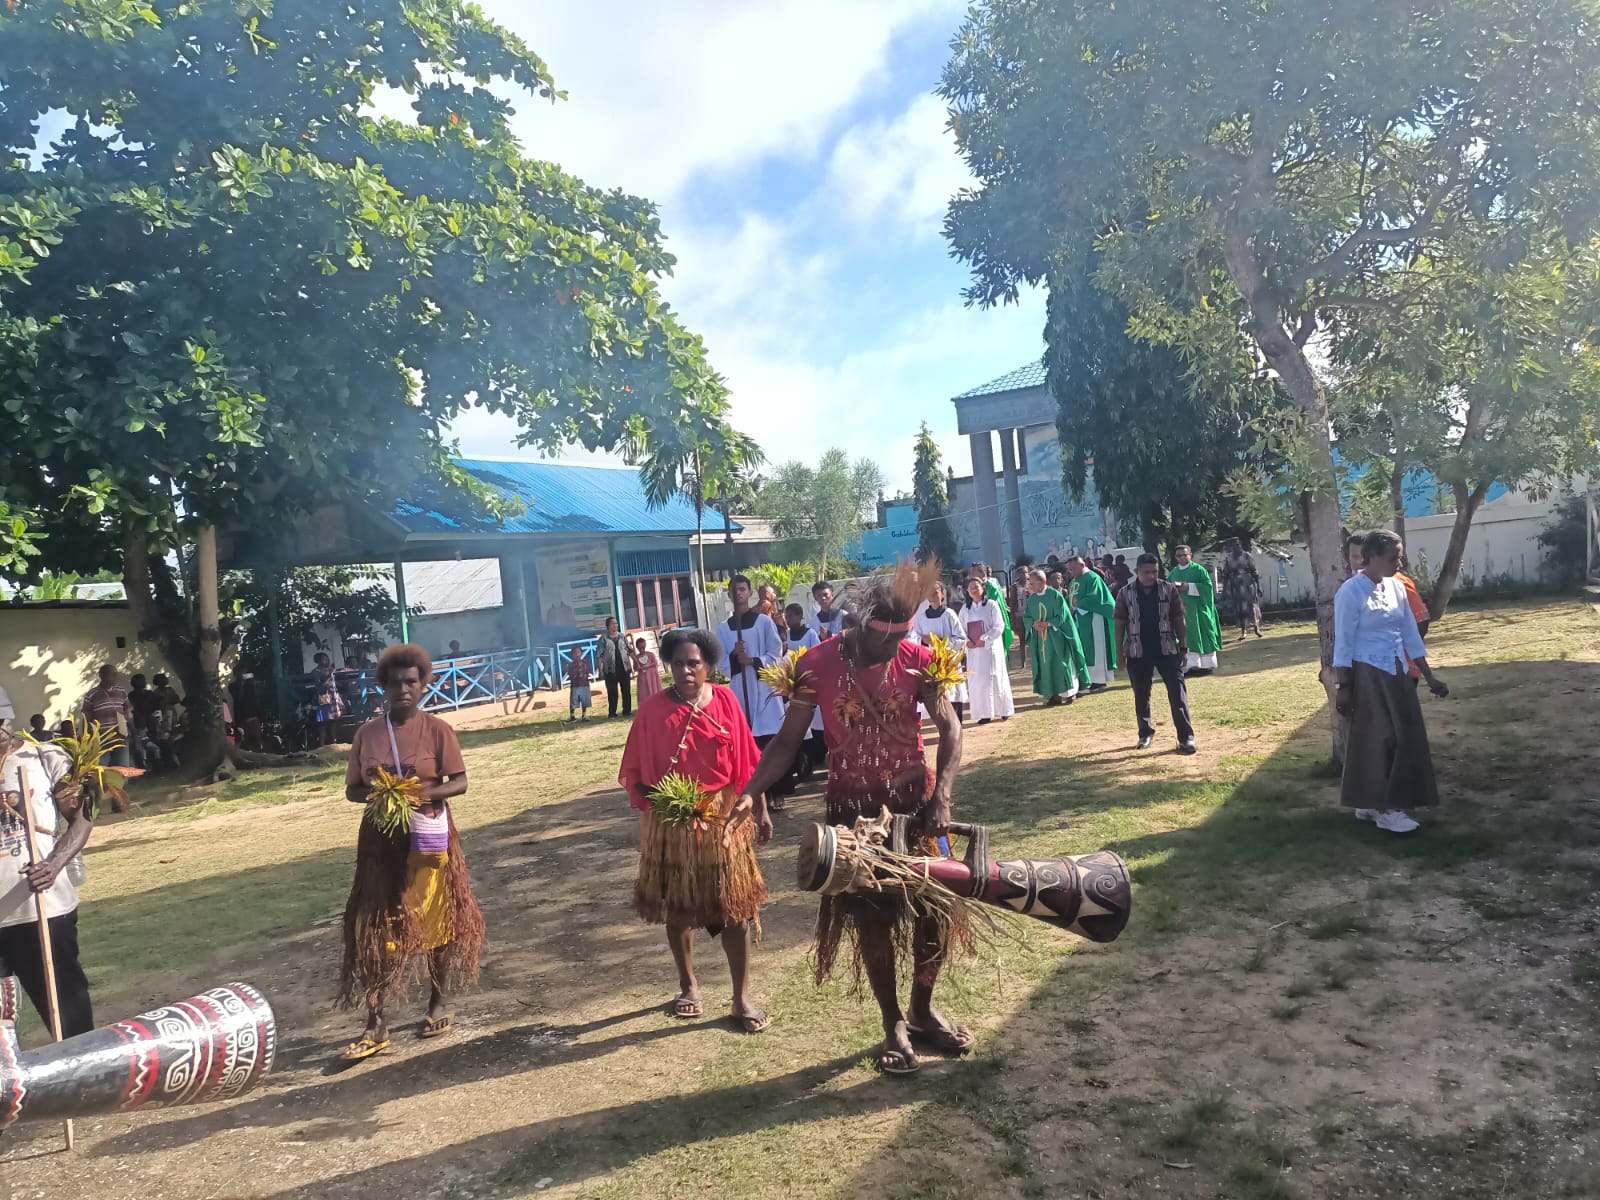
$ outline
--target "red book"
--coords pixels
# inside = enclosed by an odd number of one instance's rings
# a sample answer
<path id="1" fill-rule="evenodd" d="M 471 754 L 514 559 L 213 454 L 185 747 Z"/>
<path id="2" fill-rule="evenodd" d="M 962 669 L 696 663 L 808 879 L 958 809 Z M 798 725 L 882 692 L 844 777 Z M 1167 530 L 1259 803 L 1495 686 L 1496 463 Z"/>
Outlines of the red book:
<path id="1" fill-rule="evenodd" d="M 985 636 L 985 624 L 980 620 L 966 622 L 967 637 L 969 644 L 982 644 Z"/>

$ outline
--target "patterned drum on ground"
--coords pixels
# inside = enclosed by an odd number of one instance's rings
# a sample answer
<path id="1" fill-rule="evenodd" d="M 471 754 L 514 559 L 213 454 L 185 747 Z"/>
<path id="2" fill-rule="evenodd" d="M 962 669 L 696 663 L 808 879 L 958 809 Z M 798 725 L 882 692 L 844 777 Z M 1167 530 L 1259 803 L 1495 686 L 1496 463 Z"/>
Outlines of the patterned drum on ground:
<path id="1" fill-rule="evenodd" d="M 225 1101 L 249 1092 L 271 1071 L 276 1047 L 275 1017 L 265 997 L 251 985 L 234 983 L 38 1050 L 19 1053 L 14 1027 L 0 1024 L 0 1128 L 20 1120 L 65 1119 L 97 1114 Z"/>

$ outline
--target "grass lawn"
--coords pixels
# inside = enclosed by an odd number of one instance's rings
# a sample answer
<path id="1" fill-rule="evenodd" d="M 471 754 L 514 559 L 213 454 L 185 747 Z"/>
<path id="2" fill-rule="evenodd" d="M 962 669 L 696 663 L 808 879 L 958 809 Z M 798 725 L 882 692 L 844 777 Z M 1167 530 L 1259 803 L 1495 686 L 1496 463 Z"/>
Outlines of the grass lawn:
<path id="1" fill-rule="evenodd" d="M 939 1002 L 981 1034 L 971 1058 L 929 1061 L 911 1081 L 876 1077 L 876 1010 L 841 985 L 813 988 L 806 958 L 815 903 L 793 887 L 795 845 L 821 798 L 798 797 L 762 860 L 773 895 L 755 982 L 776 1023 L 764 1037 L 742 1037 L 726 1021 L 727 973 L 715 944 L 701 944 L 706 1019 L 683 1024 L 661 1012 L 676 983 L 662 935 L 631 916 L 636 826 L 613 782 L 625 729 L 619 722 L 565 730 L 550 713 L 522 726 L 464 734 L 471 789 L 456 809 L 491 937 L 482 990 L 457 999 L 458 1037 L 426 1044 L 401 1035 L 391 1053 L 347 1072 L 329 1069 L 330 1055 L 358 1031 L 359 1016 L 332 1012 L 338 932 L 358 813 L 341 799 L 342 768 L 251 774 L 201 803 L 106 825 L 93 841 L 80 928 L 102 1021 L 236 977 L 259 984 L 276 1004 L 285 1046 L 278 1071 L 258 1093 L 228 1106 L 80 1122 L 76 1157 L 47 1155 L 55 1131 L 31 1127 L 9 1139 L 3 1178 L 20 1195 L 68 1187 L 94 1197 L 813 1197 L 1279 1197 L 1600 1195 L 1600 1170 L 1585 1153 L 1596 1116 L 1600 809 L 1595 805 L 1600 619 L 1578 600 L 1454 609 L 1429 642 L 1453 698 L 1424 702 L 1446 805 L 1408 839 L 1384 834 L 1338 810 L 1311 626 L 1284 625 L 1223 655 L 1223 672 L 1190 684 L 1201 753 L 1136 752 L 1126 685 L 1058 711 L 1028 706 L 1011 722 L 968 730 L 956 816 L 990 826 L 993 853 L 1013 858 L 1112 848 L 1127 858 L 1136 882 L 1133 922 L 1117 944 L 1095 948 L 1031 921 L 1021 939 L 947 972 Z M 392 1015 L 407 1034 L 421 1014 L 416 1005 Z"/>

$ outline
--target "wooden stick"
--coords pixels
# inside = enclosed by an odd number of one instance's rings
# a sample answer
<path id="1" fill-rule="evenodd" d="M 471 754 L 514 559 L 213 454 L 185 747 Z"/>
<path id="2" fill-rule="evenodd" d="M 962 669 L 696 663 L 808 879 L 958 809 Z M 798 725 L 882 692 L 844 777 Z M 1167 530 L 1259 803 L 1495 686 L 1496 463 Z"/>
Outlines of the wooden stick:
<path id="1" fill-rule="evenodd" d="M 49 1024 L 54 1041 L 60 1043 L 63 1037 L 52 945 L 46 908 L 45 892 L 35 891 L 34 896 L 45 980 Z M 21 792 L 24 826 L 26 830 L 30 868 L 36 864 L 39 858 L 36 840 L 37 834 L 31 814 L 31 793 L 25 776 L 19 767 L 17 778 Z M 72 1151 L 75 1139 L 73 1122 L 70 1118 L 64 1121 L 65 1150 Z"/>

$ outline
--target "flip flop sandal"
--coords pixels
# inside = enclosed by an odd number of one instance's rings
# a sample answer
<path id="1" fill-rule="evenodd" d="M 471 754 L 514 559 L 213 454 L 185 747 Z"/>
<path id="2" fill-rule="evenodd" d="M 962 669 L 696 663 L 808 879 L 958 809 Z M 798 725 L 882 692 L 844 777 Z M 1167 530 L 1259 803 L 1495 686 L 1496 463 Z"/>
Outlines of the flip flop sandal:
<path id="1" fill-rule="evenodd" d="M 450 1032 L 454 1027 L 454 1017 L 452 1013 L 436 1018 L 426 1018 L 424 1022 L 419 1036 L 424 1039 L 436 1038 Z"/>
<path id="2" fill-rule="evenodd" d="M 682 1020 L 687 1020 L 702 1017 L 704 1010 L 702 1001 L 698 999 L 691 999 L 680 995 L 671 1002 L 670 1009 L 672 1015 Z"/>
<path id="3" fill-rule="evenodd" d="M 372 1057 L 389 1048 L 390 1040 L 376 1041 L 367 1037 L 363 1037 L 350 1045 L 339 1055 L 342 1061 L 353 1063 L 363 1061 Z"/>
<path id="4" fill-rule="evenodd" d="M 731 1019 L 741 1026 L 743 1032 L 750 1035 L 760 1034 L 770 1026 L 772 1018 L 766 1011 L 762 1010 L 752 1014 L 732 1014 Z"/>
<path id="5" fill-rule="evenodd" d="M 969 1052 L 975 1042 L 975 1037 L 966 1029 L 959 1027 L 940 1027 L 927 1029 L 907 1023 L 908 1036 L 914 1041 L 930 1046 L 943 1052 L 961 1055 Z"/>
<path id="6" fill-rule="evenodd" d="M 884 1075 L 905 1076 L 913 1075 L 920 1071 L 921 1064 L 914 1056 L 908 1059 L 905 1053 L 895 1048 L 885 1048 L 878 1057 L 878 1068 Z"/>

